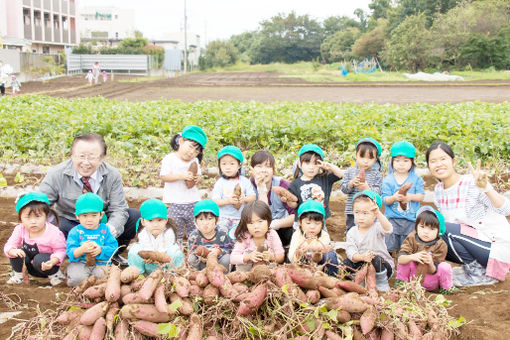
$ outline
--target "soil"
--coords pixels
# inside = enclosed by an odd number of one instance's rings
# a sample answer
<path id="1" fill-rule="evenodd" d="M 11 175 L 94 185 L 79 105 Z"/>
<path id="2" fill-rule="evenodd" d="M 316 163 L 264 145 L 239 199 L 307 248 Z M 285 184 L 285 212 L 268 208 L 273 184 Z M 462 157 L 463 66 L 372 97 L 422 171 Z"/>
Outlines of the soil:
<path id="1" fill-rule="evenodd" d="M 297 78 L 281 78 L 278 73 L 195 73 L 182 76 L 151 81 L 135 82 L 118 82 L 135 78 L 131 76 L 115 75 L 114 80 L 101 84 L 89 86 L 82 75 L 59 78 L 44 82 L 28 82 L 23 84 L 23 93 L 33 93 L 68 98 L 102 96 L 106 98 L 132 101 L 147 100 L 177 99 L 187 102 L 201 100 L 225 100 L 270 102 L 281 101 L 325 101 L 339 103 L 366 103 L 373 102 L 379 104 L 391 103 L 404 104 L 420 102 L 425 103 L 455 103 L 478 100 L 489 102 L 501 102 L 510 100 L 510 82 L 506 81 L 446 82 L 393 82 L 313 83 Z"/>

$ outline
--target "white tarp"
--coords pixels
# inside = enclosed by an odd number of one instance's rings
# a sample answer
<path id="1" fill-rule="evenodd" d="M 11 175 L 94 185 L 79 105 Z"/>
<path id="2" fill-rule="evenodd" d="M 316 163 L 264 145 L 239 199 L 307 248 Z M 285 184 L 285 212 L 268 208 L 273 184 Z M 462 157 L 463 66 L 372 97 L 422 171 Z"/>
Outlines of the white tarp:
<path id="1" fill-rule="evenodd" d="M 404 73 L 403 75 L 409 79 L 415 80 L 428 81 L 452 81 L 463 80 L 465 79 L 461 76 L 455 75 L 451 75 L 443 73 L 437 72 L 432 74 L 421 72 L 419 72 L 414 74 Z"/>

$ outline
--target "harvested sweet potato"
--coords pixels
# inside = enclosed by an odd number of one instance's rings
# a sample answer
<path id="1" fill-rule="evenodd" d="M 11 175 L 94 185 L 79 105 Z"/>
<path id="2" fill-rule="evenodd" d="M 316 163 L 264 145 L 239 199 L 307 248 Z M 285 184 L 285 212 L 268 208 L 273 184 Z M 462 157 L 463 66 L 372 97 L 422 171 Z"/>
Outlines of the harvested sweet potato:
<path id="1" fill-rule="evenodd" d="M 365 288 L 358 284 L 352 281 L 338 281 L 337 286 L 338 287 L 346 291 L 351 292 L 355 292 L 360 294 L 364 294 L 368 291 Z"/>
<path id="2" fill-rule="evenodd" d="M 203 331 L 202 323 L 200 317 L 196 314 L 192 314 L 190 318 L 190 325 L 188 334 L 186 338 L 186 340 L 191 340 L 202 339 L 202 335 Z"/>
<path id="3" fill-rule="evenodd" d="M 142 334 L 151 338 L 157 338 L 161 335 L 158 332 L 158 324 L 156 323 L 144 320 L 139 320 L 132 323 L 132 327 Z"/>
<path id="4" fill-rule="evenodd" d="M 121 321 L 116 324 L 114 334 L 116 340 L 124 340 L 129 339 L 129 327 L 128 323 L 126 319 L 122 319 Z"/>
<path id="5" fill-rule="evenodd" d="M 88 288 L 84 291 L 83 296 L 90 299 L 94 299 L 104 297 L 107 284 L 105 283 L 101 283 L 101 284 L 93 286 Z"/>
<path id="6" fill-rule="evenodd" d="M 101 317 L 95 322 L 90 335 L 89 340 L 102 340 L 105 338 L 106 328 L 106 322 L 104 317 Z"/>
<path id="7" fill-rule="evenodd" d="M 64 312 L 57 317 L 56 322 L 60 324 L 61 325 L 67 325 L 71 323 L 72 321 L 81 316 L 84 312 L 82 309 L 76 309 L 72 310 L 69 310 L 65 312 Z"/>
<path id="8" fill-rule="evenodd" d="M 233 204 L 233 207 L 238 210 L 241 208 L 242 204 L 242 203 L 238 201 L 240 200 L 242 194 L 242 190 L 239 184 L 236 184 L 235 189 L 234 187 L 232 198 L 239 202 L 237 203 Z"/>
<path id="9" fill-rule="evenodd" d="M 307 301 L 312 304 L 313 304 L 317 303 L 320 299 L 320 292 L 317 290 L 308 290 L 306 293 Z"/>
<path id="10" fill-rule="evenodd" d="M 141 278 L 139 279 L 135 279 L 135 280 L 131 282 L 130 287 L 131 285 L 131 290 L 134 292 L 139 291 L 147 279 L 148 278 Z"/>
<path id="11" fill-rule="evenodd" d="M 81 294 L 87 289 L 92 286 L 96 284 L 97 278 L 96 276 L 92 275 L 86 279 L 79 283 L 74 289 L 74 293 L 79 294 L 77 295 Z"/>
<path id="12" fill-rule="evenodd" d="M 318 271 L 313 274 L 313 277 L 318 281 L 318 285 L 324 287 L 331 289 L 335 288 L 337 285 L 339 281 L 337 278 L 330 276 L 325 273 L 321 271 Z"/>
<path id="13" fill-rule="evenodd" d="M 271 270 L 267 265 L 263 264 L 255 266 L 254 266 L 248 274 L 248 279 L 253 283 L 265 282 L 271 279 L 272 275 L 272 271 Z"/>
<path id="14" fill-rule="evenodd" d="M 339 297 L 335 297 L 326 299 L 326 305 L 328 309 L 336 309 L 341 308 L 341 309 L 351 313 L 362 313 L 370 306 L 364 302 L 360 299 L 359 295 L 355 293 L 349 293 Z"/>
<path id="15" fill-rule="evenodd" d="M 163 276 L 163 274 L 161 270 L 157 269 L 151 273 L 138 292 L 138 294 L 142 299 L 149 300 L 152 296 Z"/>
<path id="16" fill-rule="evenodd" d="M 411 188 L 412 184 L 413 183 L 407 183 L 403 185 L 402 185 L 398 191 L 398 193 L 404 195 L 405 197 L 407 193 L 410 188 Z M 407 203 L 403 202 L 399 202 L 400 207 L 402 210 L 406 210 L 407 208 Z"/>
<path id="17" fill-rule="evenodd" d="M 267 296 L 267 284 L 263 283 L 255 287 L 241 302 L 237 312 L 237 315 L 245 316 L 254 312 L 260 307 L 265 300 Z"/>
<path id="18" fill-rule="evenodd" d="M 103 301 L 90 308 L 84 312 L 80 318 L 80 323 L 83 325 L 90 326 L 94 324 L 96 320 L 105 315 L 108 309 L 108 302 L 104 301 Z"/>
<path id="19" fill-rule="evenodd" d="M 212 304 L 217 297 L 219 296 L 219 289 L 211 284 L 210 284 L 204 288 L 203 295 L 204 302 L 207 304 Z"/>
<path id="20" fill-rule="evenodd" d="M 173 283 L 175 292 L 180 296 L 184 298 L 189 296 L 189 290 L 191 285 L 189 281 L 185 278 L 181 276 L 175 276 L 173 279 Z"/>
<path id="21" fill-rule="evenodd" d="M 160 263 L 169 263 L 173 260 L 170 256 L 163 252 L 153 251 L 143 250 L 145 251 L 139 251 L 138 254 L 143 260 L 149 260 L 153 262 Z"/>
<path id="22" fill-rule="evenodd" d="M 172 303 L 178 300 L 183 304 L 178 308 L 178 312 L 181 314 L 186 315 L 191 315 L 194 311 L 193 305 L 190 299 L 186 298 L 181 298 L 178 294 L 174 293 L 172 293 L 170 297 L 170 300 Z"/>
<path id="23" fill-rule="evenodd" d="M 326 298 L 333 297 L 341 296 L 346 294 L 346 292 L 340 288 L 336 287 L 335 287 L 331 289 L 324 287 L 321 286 L 318 288 L 322 296 Z"/>
<path id="24" fill-rule="evenodd" d="M 366 310 L 365 311 L 360 318 L 360 324 L 362 331 L 363 335 L 368 333 L 374 328 L 377 316 L 377 311 L 376 313 L 375 307 L 371 306 Z"/>
<path id="25" fill-rule="evenodd" d="M 130 266 L 122 270 L 120 278 L 122 283 L 126 283 L 124 284 L 130 283 L 140 276 L 140 271 L 138 267 L 134 266 Z"/>
<path id="26" fill-rule="evenodd" d="M 384 328 L 381 333 L 381 335 L 380 339 L 383 340 L 392 340 L 394 339 L 394 335 L 392 331 L 389 330 Z M 415 339 L 414 337 L 413 339 Z"/>
<path id="27" fill-rule="evenodd" d="M 332 331 L 327 330 L 325 333 L 326 337 L 327 340 L 341 340 L 343 339 L 342 336 L 341 336 L 337 334 Z"/>
<path id="28" fill-rule="evenodd" d="M 95 266 L 96 262 L 96 257 L 90 254 L 91 253 L 86 253 L 86 262 L 87 266 Z"/>
<path id="29" fill-rule="evenodd" d="M 358 176 L 360 181 L 363 182 L 367 181 L 366 180 L 366 178 L 365 169 L 360 169 Z"/>
<path id="30" fill-rule="evenodd" d="M 154 305 L 146 304 L 129 304 L 122 307 L 120 311 L 120 315 L 122 318 L 133 319 L 137 319 L 149 321 L 154 322 L 167 322 L 171 320 L 171 314 L 159 312 Z"/>
<path id="31" fill-rule="evenodd" d="M 314 278 L 312 273 L 308 269 L 296 267 L 292 268 L 290 266 L 287 270 L 294 283 L 303 288 L 310 289 L 318 289 L 319 285 L 317 280 Z"/>
<path id="32" fill-rule="evenodd" d="M 409 335 L 411 335 L 413 339 L 419 339 L 422 337 L 422 333 L 420 329 L 417 325 L 413 320 L 409 320 L 408 323 Z"/>
<path id="33" fill-rule="evenodd" d="M 226 277 L 224 273 L 225 269 L 222 265 L 219 264 L 217 256 L 215 252 L 211 252 L 207 257 L 206 268 L 206 275 L 209 282 L 213 285 L 217 287 L 221 287 L 228 279 Z"/>
<path id="34" fill-rule="evenodd" d="M 185 185 L 186 183 L 187 188 L 192 188 L 195 184 L 195 176 L 197 175 L 198 171 L 198 166 L 196 162 L 192 162 L 189 167 L 188 170 L 188 171 L 192 173 L 194 177 L 194 180 L 185 180 Z"/>
<path id="35" fill-rule="evenodd" d="M 120 297 L 120 281 L 121 271 L 119 267 L 112 265 L 110 268 L 108 277 L 107 284 L 105 291 L 105 296 L 107 301 L 109 302 L 113 302 L 117 301 Z"/>
<path id="36" fill-rule="evenodd" d="M 203 289 L 197 285 L 195 284 L 191 284 L 190 287 L 189 294 L 191 298 L 195 297 L 196 296 L 202 296 L 203 292 Z"/>
<path id="37" fill-rule="evenodd" d="M 226 275 L 229 280 L 232 284 L 243 282 L 247 280 L 248 280 L 248 273 L 246 272 L 238 271 L 234 271 L 232 272 L 231 272 Z"/>
<path id="38" fill-rule="evenodd" d="M 113 327 L 115 315 L 120 311 L 119 306 L 117 302 L 113 303 L 109 306 L 109 307 L 105 317 L 106 325 L 107 330 L 111 332 L 112 330 L 113 332 Z"/>
<path id="39" fill-rule="evenodd" d="M 365 264 L 356 272 L 354 280 L 355 283 L 360 284 L 364 282 L 367 274 L 368 266 L 369 265 Z"/>
<path id="40" fill-rule="evenodd" d="M 152 303 L 154 299 L 152 297 L 147 300 L 147 299 L 140 297 L 140 295 L 136 292 L 132 293 L 129 293 L 122 297 L 122 303 L 124 304 L 128 304 L 147 303 Z"/>
<path id="41" fill-rule="evenodd" d="M 284 203 L 293 202 L 298 202 L 298 198 L 288 190 L 282 187 L 278 186 L 273 186 L 271 189 L 273 192 L 277 194 Z"/>
<path id="42" fill-rule="evenodd" d="M 201 257 L 206 258 L 210 252 L 210 250 L 206 247 L 202 245 L 200 245 L 194 250 L 194 254 L 197 256 Z"/>
<path id="43" fill-rule="evenodd" d="M 376 272 L 375 268 L 372 263 L 369 263 L 368 265 L 366 279 L 366 287 L 370 297 L 376 297 L 378 296 L 376 282 Z"/>
<path id="44" fill-rule="evenodd" d="M 132 293 L 132 291 L 131 286 L 127 284 L 123 284 L 122 286 L 121 284 L 121 298 L 128 294 Z"/>
<path id="45" fill-rule="evenodd" d="M 164 286 L 161 282 L 157 287 L 154 293 L 154 304 L 156 308 L 159 312 L 166 313 L 169 311 L 168 306 L 165 295 L 164 288 Z"/>
<path id="46" fill-rule="evenodd" d="M 78 327 L 79 328 L 78 335 L 78 339 L 81 340 L 89 340 L 92 332 L 92 326 L 88 326 L 80 324 Z"/>

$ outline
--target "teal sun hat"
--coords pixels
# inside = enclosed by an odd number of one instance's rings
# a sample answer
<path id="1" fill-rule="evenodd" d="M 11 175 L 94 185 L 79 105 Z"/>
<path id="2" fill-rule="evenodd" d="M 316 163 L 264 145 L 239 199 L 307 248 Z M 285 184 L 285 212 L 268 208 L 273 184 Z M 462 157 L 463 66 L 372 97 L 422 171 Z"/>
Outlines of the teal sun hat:
<path id="1" fill-rule="evenodd" d="M 45 203 L 49 205 L 50 205 L 49 200 L 46 194 L 42 193 L 34 192 L 29 192 L 19 198 L 16 204 L 16 211 L 17 213 L 24 207 L 28 204 L 35 201 Z"/>
<path id="2" fill-rule="evenodd" d="M 382 206 L 382 201 L 381 196 L 377 193 L 371 190 L 363 190 L 363 191 L 356 193 L 353 198 L 353 202 L 358 196 L 366 196 L 375 201 L 379 208 L 380 210 Z"/>
<path id="3" fill-rule="evenodd" d="M 207 142 L 207 137 L 203 130 L 199 127 L 195 125 L 189 125 L 184 128 L 181 134 L 182 137 L 192 140 L 196 142 L 202 146 L 204 149 Z"/>
<path id="4" fill-rule="evenodd" d="M 223 148 L 218 152 L 217 159 L 220 160 L 223 156 L 228 155 L 232 156 L 236 159 L 241 163 L 243 162 L 244 158 L 241 150 L 237 147 L 232 145 L 228 145 Z"/>
<path id="5" fill-rule="evenodd" d="M 204 199 L 196 203 L 194 209 L 194 215 L 195 217 L 199 215 L 200 213 L 205 212 L 209 212 L 213 214 L 217 217 L 219 217 L 219 207 L 217 203 L 212 200 L 208 199 Z"/>

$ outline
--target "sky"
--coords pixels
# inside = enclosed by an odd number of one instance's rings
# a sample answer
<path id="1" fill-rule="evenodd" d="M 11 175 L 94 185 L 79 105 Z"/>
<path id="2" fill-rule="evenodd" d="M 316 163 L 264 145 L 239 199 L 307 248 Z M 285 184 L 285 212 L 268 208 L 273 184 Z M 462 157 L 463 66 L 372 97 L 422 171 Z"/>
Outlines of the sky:
<path id="1" fill-rule="evenodd" d="M 159 39 L 162 32 L 176 32 L 183 31 L 184 25 L 184 3 L 186 2 L 188 22 L 188 31 L 200 35 L 202 45 L 217 39 L 225 40 L 236 34 L 257 29 L 260 22 L 280 13 L 287 14 L 294 10 L 299 16 L 307 14 L 317 20 L 321 21 L 330 16 L 344 16 L 355 17 L 353 13 L 357 7 L 369 12 L 368 5 L 372 0 L 254 0 L 250 1 L 240 0 L 107 0 L 79 0 L 79 6 L 113 6 L 123 8 L 131 8 L 135 10 L 135 27 L 143 33 L 145 37 Z"/>

